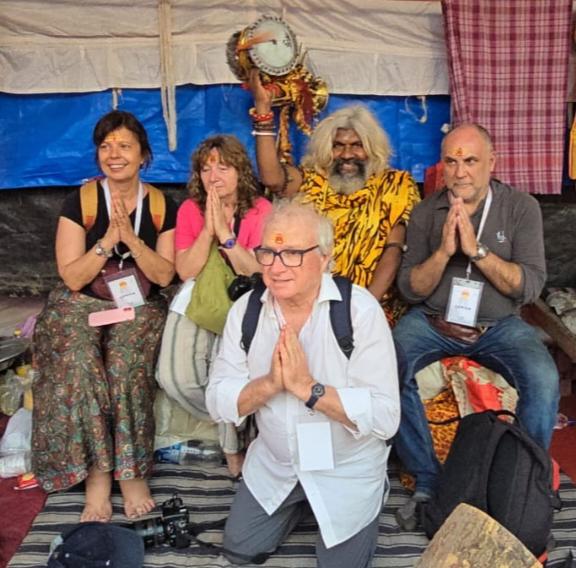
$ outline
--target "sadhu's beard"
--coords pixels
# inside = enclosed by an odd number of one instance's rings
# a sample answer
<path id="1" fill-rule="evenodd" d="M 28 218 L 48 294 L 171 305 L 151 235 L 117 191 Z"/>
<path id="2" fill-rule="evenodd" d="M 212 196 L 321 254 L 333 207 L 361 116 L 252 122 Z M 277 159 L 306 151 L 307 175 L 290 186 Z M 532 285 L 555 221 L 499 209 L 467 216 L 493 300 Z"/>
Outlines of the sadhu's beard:
<path id="1" fill-rule="evenodd" d="M 330 185 L 336 193 L 345 194 L 351 194 L 364 187 L 367 178 L 366 171 L 366 161 L 352 158 L 348 159 L 343 159 L 339 158 L 334 160 L 329 178 Z M 355 173 L 346 173 L 341 171 L 344 164 L 354 164 L 357 169 Z"/>

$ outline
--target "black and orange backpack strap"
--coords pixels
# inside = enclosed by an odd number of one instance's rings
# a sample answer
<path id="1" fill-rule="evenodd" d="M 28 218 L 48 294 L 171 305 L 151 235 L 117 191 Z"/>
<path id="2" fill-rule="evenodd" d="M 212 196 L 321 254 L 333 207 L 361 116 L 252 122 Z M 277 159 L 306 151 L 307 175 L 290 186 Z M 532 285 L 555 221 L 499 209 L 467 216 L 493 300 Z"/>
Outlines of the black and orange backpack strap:
<path id="1" fill-rule="evenodd" d="M 82 223 L 87 233 L 94 225 L 96 219 L 98 202 L 97 180 L 93 179 L 82 185 L 80 189 L 80 201 L 82 217 Z"/>
<path id="2" fill-rule="evenodd" d="M 93 179 L 81 186 L 80 191 L 80 197 L 82 217 L 82 224 L 87 232 L 94 226 L 97 213 L 98 201 L 97 180 Z M 144 187 L 148 190 L 151 216 L 155 228 L 158 234 L 160 232 L 164 223 L 166 212 L 166 204 L 164 195 L 162 191 L 149 184 L 144 184 Z"/>
<path id="3" fill-rule="evenodd" d="M 153 223 L 158 234 L 161 230 L 164 223 L 166 212 L 166 204 L 164 195 L 162 191 L 149 184 L 144 184 L 144 186 L 148 191 L 149 197 L 150 211 Z"/>

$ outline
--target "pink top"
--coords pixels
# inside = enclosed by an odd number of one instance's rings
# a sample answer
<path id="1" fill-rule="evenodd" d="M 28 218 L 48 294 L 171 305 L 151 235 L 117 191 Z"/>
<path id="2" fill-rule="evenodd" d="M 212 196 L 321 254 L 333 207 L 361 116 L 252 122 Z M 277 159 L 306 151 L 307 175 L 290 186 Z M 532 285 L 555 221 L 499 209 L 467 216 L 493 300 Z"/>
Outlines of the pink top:
<path id="1" fill-rule="evenodd" d="M 178 210 L 177 217 L 175 235 L 175 246 L 177 250 L 184 250 L 192 246 L 200 233 L 204 225 L 204 217 L 202 212 L 196 202 L 189 198 L 183 202 Z M 248 249 L 252 249 L 261 243 L 263 224 L 264 219 L 271 209 L 273 205 L 267 199 L 260 197 L 255 200 L 254 205 L 246 214 L 242 220 L 237 238 L 239 244 L 243 247 Z"/>

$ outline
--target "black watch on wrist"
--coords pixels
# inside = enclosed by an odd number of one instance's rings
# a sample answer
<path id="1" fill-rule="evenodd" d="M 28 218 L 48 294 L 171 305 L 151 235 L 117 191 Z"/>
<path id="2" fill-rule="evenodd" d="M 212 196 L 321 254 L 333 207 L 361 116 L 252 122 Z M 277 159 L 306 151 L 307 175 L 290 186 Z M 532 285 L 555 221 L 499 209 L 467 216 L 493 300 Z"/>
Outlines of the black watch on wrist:
<path id="1" fill-rule="evenodd" d="M 314 383 L 311 388 L 311 395 L 309 399 L 305 402 L 305 406 L 311 409 L 313 409 L 319 398 L 325 394 L 325 386 L 319 383 Z"/>

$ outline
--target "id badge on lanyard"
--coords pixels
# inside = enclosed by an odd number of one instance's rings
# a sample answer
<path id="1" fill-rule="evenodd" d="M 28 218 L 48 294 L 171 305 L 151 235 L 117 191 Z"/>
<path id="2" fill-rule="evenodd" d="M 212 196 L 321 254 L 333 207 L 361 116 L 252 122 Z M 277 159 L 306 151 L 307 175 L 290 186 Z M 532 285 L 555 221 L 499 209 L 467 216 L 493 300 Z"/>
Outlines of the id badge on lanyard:
<path id="1" fill-rule="evenodd" d="M 313 411 L 308 411 L 307 415 L 302 415 L 297 418 L 296 431 L 298 449 L 299 463 L 301 471 L 311 471 L 330 470 L 334 469 L 334 452 L 333 448 L 330 421 L 324 416 Z"/>
<path id="2" fill-rule="evenodd" d="M 478 311 L 481 299 L 484 283 L 463 278 L 454 277 L 452 281 L 449 300 L 445 317 L 446 321 L 453 323 L 472 327 L 476 326 Z"/>
<path id="3" fill-rule="evenodd" d="M 469 261 L 466 270 L 466 278 L 461 278 L 455 277 L 452 279 L 449 298 L 445 316 L 445 320 L 451 323 L 472 327 L 476 327 L 479 308 L 483 292 L 484 282 L 470 280 L 471 268 L 471 261 Z M 492 203 L 492 190 L 489 188 L 484 209 L 478 230 L 477 241 L 479 241 Z"/>
<path id="4" fill-rule="evenodd" d="M 128 269 L 122 270 L 109 276 L 105 276 L 104 279 L 109 289 L 113 299 L 118 308 L 130 307 L 137 307 L 145 304 L 146 302 L 140 286 L 136 270 L 133 267 Z"/>

